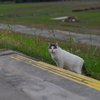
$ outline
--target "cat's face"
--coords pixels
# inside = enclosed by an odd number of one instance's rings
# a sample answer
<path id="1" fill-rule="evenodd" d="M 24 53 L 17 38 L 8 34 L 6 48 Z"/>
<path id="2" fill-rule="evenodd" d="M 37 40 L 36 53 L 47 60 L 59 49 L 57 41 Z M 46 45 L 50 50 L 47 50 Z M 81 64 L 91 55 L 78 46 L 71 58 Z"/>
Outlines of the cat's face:
<path id="1" fill-rule="evenodd" d="M 58 46 L 57 43 L 55 44 L 49 44 L 49 52 L 53 54 L 55 54 L 57 50 Z"/>

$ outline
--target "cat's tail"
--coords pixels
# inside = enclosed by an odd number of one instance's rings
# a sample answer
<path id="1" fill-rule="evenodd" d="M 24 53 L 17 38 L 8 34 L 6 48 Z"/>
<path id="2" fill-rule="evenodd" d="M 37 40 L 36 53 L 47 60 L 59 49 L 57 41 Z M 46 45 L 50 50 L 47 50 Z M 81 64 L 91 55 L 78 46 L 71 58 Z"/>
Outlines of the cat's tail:
<path id="1" fill-rule="evenodd" d="M 87 76 L 91 76 L 92 75 L 88 73 L 86 69 L 84 63 L 82 69 L 82 70 L 85 75 Z"/>

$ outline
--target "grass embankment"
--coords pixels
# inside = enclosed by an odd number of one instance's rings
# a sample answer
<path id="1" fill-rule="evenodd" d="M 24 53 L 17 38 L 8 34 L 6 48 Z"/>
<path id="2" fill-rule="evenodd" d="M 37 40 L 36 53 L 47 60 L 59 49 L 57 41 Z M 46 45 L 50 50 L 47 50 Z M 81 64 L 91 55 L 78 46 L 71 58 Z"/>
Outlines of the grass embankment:
<path id="1" fill-rule="evenodd" d="M 92 74 L 92 77 L 97 79 L 100 80 L 100 55 L 99 57 L 100 51 L 100 47 L 97 47 L 90 45 L 91 46 L 87 45 L 78 43 L 74 43 L 71 37 L 70 37 L 69 41 L 67 40 L 60 40 L 48 38 L 43 37 L 39 36 L 27 35 L 19 33 L 16 33 L 11 31 L 1 30 L 0 35 L 0 49 L 10 49 L 21 52 L 28 55 L 36 58 L 51 64 L 55 65 L 55 63 L 51 58 L 50 54 L 48 50 L 48 42 L 58 42 L 60 47 L 68 51 L 81 57 L 85 60 L 85 64 L 88 71 L 88 72 Z"/>
<path id="2" fill-rule="evenodd" d="M 86 34 L 91 32 L 91 34 L 95 34 L 100 35 L 100 31 L 95 31 L 97 32 L 91 31 L 90 30 L 96 29 L 94 30 L 100 29 L 100 9 L 96 10 L 83 11 L 79 12 L 72 12 L 73 9 L 77 9 L 93 7 L 99 7 L 100 5 L 100 1 L 96 2 L 98 1 L 87 2 L 77 1 L 73 2 L 75 1 L 70 2 L 66 1 L 67 2 L 56 2 L 38 3 L 30 3 L 12 4 L 8 4 L 0 5 L 0 14 L 3 14 L 4 16 L 8 15 L 6 16 L 11 15 L 8 17 L 0 17 L 0 23 L 18 24 L 26 25 L 32 27 L 42 28 L 46 28 L 53 27 L 53 29 L 59 29 L 63 30 L 72 31 L 80 33 L 86 33 Z M 62 23 L 62 21 L 60 20 L 51 20 L 51 18 L 57 17 L 61 17 L 64 16 L 75 16 L 81 21 L 77 23 Z M 39 16 L 26 16 L 30 14 L 39 14 Z M 20 15 L 23 17 L 12 17 L 15 15 Z M 47 14 L 49 15 L 44 15 Z"/>

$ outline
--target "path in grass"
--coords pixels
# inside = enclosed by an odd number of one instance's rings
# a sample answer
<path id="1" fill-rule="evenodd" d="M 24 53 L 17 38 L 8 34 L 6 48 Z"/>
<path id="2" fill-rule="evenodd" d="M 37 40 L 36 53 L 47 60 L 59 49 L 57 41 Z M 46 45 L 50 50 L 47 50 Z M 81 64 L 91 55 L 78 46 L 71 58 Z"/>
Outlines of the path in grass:
<path id="1" fill-rule="evenodd" d="M 43 29 L 45 30 L 33 28 L 29 28 L 25 26 L 19 25 L 12 25 L 0 24 L 0 29 L 4 29 L 11 30 L 18 32 L 23 33 L 34 35 L 38 35 L 47 37 L 51 38 L 60 39 L 64 40 L 67 39 L 71 41 L 75 40 L 73 41 L 75 42 L 79 42 L 92 45 L 100 46 L 100 36 L 92 35 L 85 35 L 72 32 L 63 31 L 57 30 L 53 30 Z"/>

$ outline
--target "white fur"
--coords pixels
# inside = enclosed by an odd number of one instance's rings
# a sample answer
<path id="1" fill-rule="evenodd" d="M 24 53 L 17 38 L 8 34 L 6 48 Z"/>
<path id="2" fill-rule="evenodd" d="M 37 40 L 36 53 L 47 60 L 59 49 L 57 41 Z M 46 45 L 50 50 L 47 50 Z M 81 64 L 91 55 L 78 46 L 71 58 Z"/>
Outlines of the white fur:
<path id="1" fill-rule="evenodd" d="M 77 56 L 66 51 L 57 46 L 57 49 L 53 49 L 53 46 L 51 50 L 50 48 L 49 51 L 51 54 L 52 59 L 56 62 L 57 66 L 61 68 L 65 68 L 69 70 L 73 71 L 79 74 L 81 74 L 81 70 L 84 62 L 84 60 L 78 56 Z"/>

